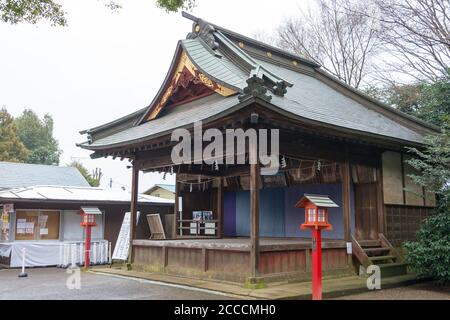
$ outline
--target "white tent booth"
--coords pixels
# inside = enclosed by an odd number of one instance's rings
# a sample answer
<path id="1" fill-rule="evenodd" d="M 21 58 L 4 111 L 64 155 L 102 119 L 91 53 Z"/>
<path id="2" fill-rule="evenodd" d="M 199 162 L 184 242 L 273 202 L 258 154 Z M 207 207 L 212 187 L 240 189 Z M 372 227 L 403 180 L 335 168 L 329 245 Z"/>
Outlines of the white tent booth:
<path id="1" fill-rule="evenodd" d="M 84 228 L 80 227 L 80 212 L 76 210 L 53 210 L 31 209 L 16 209 L 10 216 L 10 220 L 12 241 L 0 243 L 0 255 L 4 257 L 10 257 L 9 267 L 20 267 L 22 264 L 22 256 L 25 248 L 25 266 L 49 266 L 53 265 L 64 266 L 84 263 Z M 104 264 L 109 262 L 110 250 L 109 242 L 104 239 L 104 218 L 103 215 L 97 219 L 97 226 L 92 228 L 91 255 L 91 260 L 93 264 Z"/>
<path id="2" fill-rule="evenodd" d="M 84 264 L 85 238 L 85 228 L 80 226 L 81 220 L 80 207 L 88 207 L 95 208 L 103 214 L 96 216 L 96 226 L 92 227 L 90 256 L 91 264 L 105 264 L 111 262 L 111 255 L 114 243 L 117 238 L 124 213 L 129 211 L 130 193 L 122 190 L 107 189 L 87 187 L 37 186 L 0 191 L 0 264 L 9 267 L 20 267 L 22 263 L 22 257 L 25 248 L 25 263 L 26 267 L 45 266 L 57 266 L 80 265 Z M 173 213 L 173 200 L 164 199 L 146 195 L 139 195 L 138 203 L 142 206 L 142 210 L 149 212 Z"/>

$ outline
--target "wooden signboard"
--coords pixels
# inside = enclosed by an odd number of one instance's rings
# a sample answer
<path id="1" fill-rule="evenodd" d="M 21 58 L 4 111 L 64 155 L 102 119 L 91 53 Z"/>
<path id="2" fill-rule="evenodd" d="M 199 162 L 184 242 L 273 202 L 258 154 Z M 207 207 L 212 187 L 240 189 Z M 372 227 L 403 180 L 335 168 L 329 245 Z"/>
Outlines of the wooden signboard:
<path id="1" fill-rule="evenodd" d="M 150 239 L 166 239 L 166 238 L 163 226 L 160 215 L 158 214 L 147 214 L 147 219 L 151 234 Z"/>
<path id="2" fill-rule="evenodd" d="M 128 256 L 129 247 L 130 239 L 130 212 L 126 212 L 124 216 L 124 217 L 116 244 L 114 250 L 112 257 L 113 260 L 127 260 Z"/>

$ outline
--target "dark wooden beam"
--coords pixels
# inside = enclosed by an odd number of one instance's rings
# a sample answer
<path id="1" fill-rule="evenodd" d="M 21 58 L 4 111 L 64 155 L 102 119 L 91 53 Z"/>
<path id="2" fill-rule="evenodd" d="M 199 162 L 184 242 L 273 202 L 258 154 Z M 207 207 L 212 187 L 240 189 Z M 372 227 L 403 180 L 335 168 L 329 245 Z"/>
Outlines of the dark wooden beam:
<path id="1" fill-rule="evenodd" d="M 348 153 L 346 150 L 346 160 L 341 164 L 342 172 L 342 203 L 344 234 L 344 238 L 346 242 L 350 242 L 351 240 L 350 216 L 351 214 L 350 198 L 351 188 L 350 163 L 348 156 Z"/>
<path id="2" fill-rule="evenodd" d="M 260 170 L 259 163 L 250 165 L 250 243 L 250 268 L 252 277 L 257 277 L 259 274 L 259 190 L 259 182 Z M 257 149 L 256 145 L 254 148 Z"/>
<path id="3" fill-rule="evenodd" d="M 383 234 L 386 235 L 386 231 L 385 210 L 384 202 L 383 187 L 382 166 L 381 156 L 380 159 L 380 165 L 376 172 L 377 172 L 377 205 L 378 227 L 378 232 Z"/>
<path id="4" fill-rule="evenodd" d="M 217 236 L 220 238 L 224 237 L 223 236 L 223 228 L 224 222 L 223 224 L 224 218 L 224 196 L 223 179 L 221 176 L 219 179 L 218 177 L 217 196 L 217 219 L 219 220 L 218 225 Z"/>
<path id="5" fill-rule="evenodd" d="M 222 175 L 221 171 L 219 171 L 211 170 L 209 165 L 203 165 L 202 169 L 200 165 L 192 165 L 190 166 L 188 165 L 183 164 L 178 166 L 175 170 L 180 173 L 184 174 L 199 175 L 215 177 L 218 177 Z"/>
<path id="6" fill-rule="evenodd" d="M 178 237 L 179 229 L 178 231 L 179 223 L 179 212 L 180 208 L 179 197 L 180 194 L 179 189 L 178 175 L 177 174 L 175 181 L 175 195 L 174 214 L 174 221 L 173 225 L 174 225 L 173 229 L 174 235 L 173 233 L 174 238 L 177 238 Z"/>
<path id="7" fill-rule="evenodd" d="M 402 153 L 400 153 L 401 159 L 401 167 L 402 185 L 403 201 L 403 205 L 406 205 L 406 190 L 405 175 L 405 171 L 404 154 Z"/>
<path id="8" fill-rule="evenodd" d="M 345 162 L 345 154 L 341 151 L 347 149 L 352 156 L 351 163 L 367 165 L 374 167 L 378 167 L 378 158 L 381 153 L 379 149 L 365 146 L 356 145 L 352 143 L 322 139 L 305 135 L 290 135 L 286 134 L 281 135 L 280 144 L 280 153 L 287 156 L 302 158 L 322 159 L 339 162 Z"/>
<path id="9" fill-rule="evenodd" d="M 129 253 L 128 262 L 131 264 L 133 261 L 133 240 L 135 239 L 136 229 L 137 214 L 138 196 L 139 168 L 133 163 L 132 170 L 132 174 L 131 193 L 130 216 L 130 238 Z"/>

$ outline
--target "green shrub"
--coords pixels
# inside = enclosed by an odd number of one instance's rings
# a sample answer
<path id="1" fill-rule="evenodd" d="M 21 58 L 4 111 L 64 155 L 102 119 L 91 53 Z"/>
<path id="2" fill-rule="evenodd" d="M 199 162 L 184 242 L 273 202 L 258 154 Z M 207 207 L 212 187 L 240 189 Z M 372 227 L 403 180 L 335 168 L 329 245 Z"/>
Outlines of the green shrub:
<path id="1" fill-rule="evenodd" d="M 442 283 L 450 284 L 450 212 L 447 210 L 442 210 L 437 214 L 426 219 L 424 223 L 417 233 L 417 240 L 413 242 L 407 242 L 404 245 L 408 252 L 406 260 L 414 271 L 420 276 L 425 277 L 430 277 L 437 280 Z"/>

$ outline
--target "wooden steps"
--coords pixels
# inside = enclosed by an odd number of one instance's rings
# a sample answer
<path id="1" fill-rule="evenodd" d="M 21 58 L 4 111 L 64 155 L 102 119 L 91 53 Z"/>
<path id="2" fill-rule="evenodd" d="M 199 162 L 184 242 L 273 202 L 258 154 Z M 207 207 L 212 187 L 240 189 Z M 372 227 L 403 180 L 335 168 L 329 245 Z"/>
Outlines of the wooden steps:
<path id="1" fill-rule="evenodd" d="M 405 275 L 407 272 L 407 264 L 401 262 L 401 260 L 395 249 L 386 238 L 383 234 L 379 234 L 379 239 L 371 240 L 357 240 L 352 237 L 352 246 L 354 255 L 361 264 L 366 269 L 371 265 L 376 265 L 380 267 L 381 277 L 389 277 L 401 275 Z"/>
<path id="2" fill-rule="evenodd" d="M 381 246 L 381 242 L 378 240 L 360 240 L 358 241 L 361 247 L 366 248 L 375 247 L 379 247 Z"/>
<path id="3" fill-rule="evenodd" d="M 380 261 L 392 260 L 394 261 L 398 258 L 395 256 L 391 255 L 387 255 L 385 256 L 379 256 L 369 257 L 369 260 L 373 262 Z"/>
<path id="4" fill-rule="evenodd" d="M 389 247 L 378 247 L 374 248 L 364 248 L 364 250 L 369 257 L 371 256 L 378 255 L 378 254 L 383 255 L 387 253 L 389 253 L 390 249 Z"/>
<path id="5" fill-rule="evenodd" d="M 407 264 L 405 263 L 389 263 L 385 264 L 376 264 L 380 267 L 381 277 L 391 277 L 395 276 L 406 275 L 407 273 Z"/>

